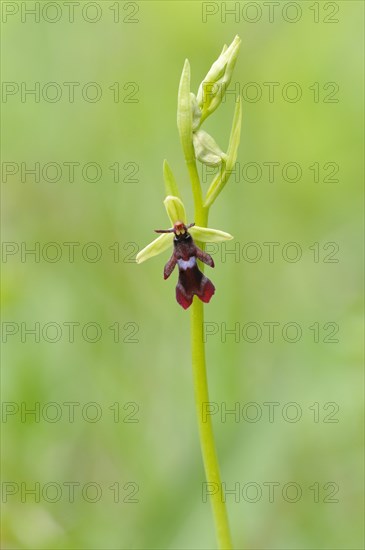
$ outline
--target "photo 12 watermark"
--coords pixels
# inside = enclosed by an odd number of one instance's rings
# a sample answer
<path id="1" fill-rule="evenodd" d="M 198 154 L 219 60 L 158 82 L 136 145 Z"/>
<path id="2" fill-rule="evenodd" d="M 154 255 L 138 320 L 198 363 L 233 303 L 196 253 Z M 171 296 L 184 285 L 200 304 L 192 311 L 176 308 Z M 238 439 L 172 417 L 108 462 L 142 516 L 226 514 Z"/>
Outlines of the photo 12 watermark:
<path id="1" fill-rule="evenodd" d="M 327 481 L 323 482 L 315 481 L 310 484 L 293 481 L 281 482 L 283 481 L 265 481 L 261 482 L 255 481 L 237 481 L 232 483 L 223 482 L 220 484 L 212 482 L 202 482 L 201 489 L 201 498 L 203 503 L 207 503 L 212 494 L 220 494 L 223 502 L 240 503 L 250 503 L 255 504 L 259 502 L 272 503 L 284 503 L 295 504 L 301 501 L 308 503 L 338 504 L 340 501 L 338 497 L 340 489 L 339 484 L 333 481 Z"/>
<path id="2" fill-rule="evenodd" d="M 2 503 L 20 503 L 24 504 L 37 503 L 54 503 L 61 502 L 71 504 L 78 502 L 93 504 L 100 502 L 120 504 L 136 504 L 140 502 L 139 497 L 140 485 L 134 481 L 113 481 L 106 486 L 96 481 L 65 481 L 61 482 L 57 481 L 50 481 L 44 482 L 36 481 L 32 482 L 26 481 L 9 481 L 1 482 L 1 495 Z"/>
<path id="3" fill-rule="evenodd" d="M 42 402 L 38 401 L 30 402 L 3 401 L 1 405 L 1 422 L 5 424 L 11 424 L 18 423 L 22 424 L 33 423 L 46 423 L 50 424 L 67 423 L 72 424 L 80 422 L 83 423 L 94 424 L 111 420 L 113 423 L 136 424 L 140 423 L 140 413 L 141 405 L 134 401 L 109 403 L 104 403 L 93 401 L 88 402 L 70 401 L 56 401 Z"/>
<path id="4" fill-rule="evenodd" d="M 322 403 L 316 402 L 305 404 L 294 401 L 283 402 L 275 401 L 265 401 L 260 403 L 255 401 L 241 402 L 214 402 L 210 401 L 202 403 L 201 410 L 202 423 L 207 423 L 210 417 L 215 417 L 215 422 L 228 423 L 243 423 L 255 424 L 259 422 L 267 423 L 271 424 L 276 423 L 283 423 L 296 424 L 301 421 L 306 421 L 310 420 L 316 424 L 322 423 L 327 424 L 338 424 L 340 420 L 338 416 L 340 409 L 339 404 L 333 401 Z"/>
<path id="5" fill-rule="evenodd" d="M 41 322 L 39 321 L 12 321 L 8 320 L 1 323 L 1 342 L 4 344 L 19 344 L 33 343 L 37 344 L 42 343 L 55 344 L 60 343 L 73 344 L 83 342 L 89 344 L 94 344 L 103 340 L 117 344 L 139 344 L 140 340 L 140 324 L 134 321 L 129 321 L 125 322 L 115 321 L 105 326 L 98 322 L 94 321 L 83 322 L 74 320 Z"/>
<path id="6" fill-rule="evenodd" d="M 95 1 L 28 1 L 5 1 L 1 2 L 1 19 L 3 24 L 10 23 L 35 24 L 44 23 L 54 25 L 58 23 L 68 23 L 72 24 L 81 22 L 92 25 L 105 22 L 112 22 L 116 24 L 138 24 L 140 21 L 140 15 L 141 3 L 135 1 L 109 0 Z"/>
<path id="7" fill-rule="evenodd" d="M 263 183 L 276 184 L 280 183 L 289 184 L 303 183 L 307 184 L 311 183 L 322 184 L 336 184 L 340 183 L 339 173 L 341 168 L 338 163 L 333 161 L 323 162 L 315 161 L 305 164 L 295 161 L 290 161 L 284 162 L 278 161 L 269 160 L 265 161 L 249 161 L 242 163 L 237 161 L 230 171 L 230 176 L 235 183 Z M 204 183 L 208 182 L 213 176 L 223 172 L 224 168 L 222 165 L 218 167 L 201 164 L 200 169 L 201 178 Z M 9 165 L 10 173 L 12 169 Z"/>
<path id="8" fill-rule="evenodd" d="M 300 102 L 304 102 L 318 104 L 338 104 L 340 101 L 340 85 L 337 81 L 313 82 L 301 82 L 288 80 L 284 82 L 280 81 L 252 81 L 242 82 L 238 81 L 227 84 L 218 84 L 215 82 L 204 82 L 204 89 L 207 97 L 211 98 L 219 96 L 222 104 L 228 101 L 237 102 L 241 98 L 243 102 L 252 104 L 254 103 L 263 102 L 271 104 L 278 103 L 296 104 Z"/>
<path id="9" fill-rule="evenodd" d="M 201 19 L 202 23 L 216 22 L 225 23 L 247 24 L 260 23 L 271 23 L 292 24 L 301 22 L 312 23 L 336 24 L 340 23 L 340 3 L 336 2 L 318 1 L 314 2 L 308 1 L 303 2 L 287 1 L 225 1 L 221 2 L 217 1 L 203 1 L 201 4 Z"/>
<path id="10" fill-rule="evenodd" d="M 135 104 L 140 102 L 139 94 L 140 88 L 138 83 L 134 81 L 106 83 L 102 83 L 93 81 L 88 82 L 68 81 L 61 82 L 53 81 L 45 82 L 35 81 L 31 82 L 3 81 L 1 85 L 1 99 L 2 103 L 32 103 L 38 104 L 42 103 L 55 104 L 62 102 L 72 104 L 85 102 L 89 104 L 93 104 L 98 103 L 104 100 L 116 103 Z"/>
<path id="11" fill-rule="evenodd" d="M 299 342 L 312 343 L 338 344 L 340 342 L 339 335 L 340 327 L 338 323 L 334 321 L 321 322 L 317 321 L 306 323 L 295 321 L 290 321 L 266 320 L 261 322 L 255 321 L 244 321 L 246 322 L 234 321 L 204 321 L 202 328 L 202 338 L 204 342 L 218 340 L 224 344 L 227 342 L 239 344 L 240 343 L 285 343 L 294 344 Z"/>
<path id="12" fill-rule="evenodd" d="M 2 182 L 5 184 L 13 184 L 17 183 L 26 184 L 48 183 L 53 184 L 57 183 L 70 184 L 82 183 L 93 184 L 102 181 L 103 185 L 107 183 L 116 183 L 135 184 L 140 183 L 140 164 L 134 160 L 122 161 L 113 161 L 107 165 L 96 161 L 82 162 L 75 160 L 66 160 L 61 162 L 50 161 L 46 162 L 34 161 L 35 162 L 15 161 L 3 161 L 1 165 Z"/>

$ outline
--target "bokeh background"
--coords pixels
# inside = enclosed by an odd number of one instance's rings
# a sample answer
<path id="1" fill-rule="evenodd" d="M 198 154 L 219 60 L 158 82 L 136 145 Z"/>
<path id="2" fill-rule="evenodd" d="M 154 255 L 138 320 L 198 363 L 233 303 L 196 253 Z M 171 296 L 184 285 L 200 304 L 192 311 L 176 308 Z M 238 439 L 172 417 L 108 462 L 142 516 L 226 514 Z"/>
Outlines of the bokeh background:
<path id="1" fill-rule="evenodd" d="M 189 315 L 174 302 L 175 274 L 165 282 L 161 273 L 169 252 L 137 267 L 134 254 L 153 238 L 153 229 L 169 225 L 163 206 L 162 161 L 167 157 L 178 181 L 192 222 L 191 193 L 176 128 L 176 93 L 185 57 L 190 59 L 194 92 L 223 47 L 239 34 L 243 42 L 230 89 L 242 94 L 244 111 L 237 171 L 211 210 L 210 225 L 233 233 L 237 256 L 211 248 L 217 267 L 210 273 L 217 290 L 205 313 L 212 334 L 206 338 L 210 397 L 218 411 L 213 418 L 223 482 L 240 492 L 226 497 L 236 549 L 354 549 L 363 548 L 362 463 L 362 214 L 361 183 L 363 176 L 363 2 L 281 2 L 275 9 L 264 2 L 225 3 L 236 15 L 224 14 L 224 2 L 79 2 L 71 22 L 68 2 L 41 2 L 39 22 L 24 9 L 34 9 L 34 2 L 3 2 L 2 38 L 3 122 L 3 403 L 3 548 L 54 549 L 208 549 L 216 547 L 210 505 L 202 497 L 203 472 L 194 408 L 189 339 Z M 227 146 L 235 98 L 231 93 L 205 126 L 224 150 Z M 22 87 L 33 88 L 39 83 L 40 97 L 21 94 Z M 92 101 L 95 88 L 83 88 L 92 81 L 102 89 L 99 101 Z M 62 96 L 53 103 L 50 82 L 58 84 Z M 67 82 L 76 82 L 74 102 L 69 102 Z M 40 162 L 40 178 L 23 172 Z M 269 322 L 278 323 L 273 342 L 269 342 Z M 266 163 L 278 163 L 272 182 Z M 76 243 L 73 263 L 65 243 Z M 69 178 L 68 165 L 75 161 L 75 179 Z M 39 342 L 28 330 L 40 326 Z M 224 408 L 238 410 L 239 416 L 224 415 Z M 301 172 L 297 182 L 293 166 L 286 163 L 297 163 Z M 272 259 L 266 243 L 277 243 Z M 23 251 L 39 246 L 39 257 Z M 269 498 L 269 483 L 275 483 L 274 498 Z M 275 82 L 274 95 L 270 98 L 268 82 Z M 224 327 L 240 331 L 224 337 Z M 101 174 L 85 167 L 96 162 Z M 74 323 L 74 340 L 69 338 L 70 323 Z M 275 416 L 269 416 L 269 403 L 274 403 Z M 299 88 L 302 97 L 290 102 Z M 74 482 L 74 499 L 68 496 Z"/>

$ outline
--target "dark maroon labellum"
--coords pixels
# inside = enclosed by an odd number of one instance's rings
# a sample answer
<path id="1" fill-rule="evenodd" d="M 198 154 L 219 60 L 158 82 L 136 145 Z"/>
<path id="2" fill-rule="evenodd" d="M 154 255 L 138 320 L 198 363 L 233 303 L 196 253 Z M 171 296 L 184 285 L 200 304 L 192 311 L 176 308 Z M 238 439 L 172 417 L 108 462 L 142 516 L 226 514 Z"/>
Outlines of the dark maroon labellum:
<path id="1" fill-rule="evenodd" d="M 199 248 L 187 230 L 195 224 L 187 226 L 182 222 L 176 222 L 173 228 L 168 230 L 156 230 L 157 233 L 174 233 L 175 235 L 173 242 L 174 246 L 173 254 L 167 263 L 164 268 L 164 279 L 169 278 L 177 263 L 179 270 L 179 276 L 176 288 L 176 298 L 178 303 L 186 310 L 192 303 L 194 294 L 203 302 L 208 303 L 215 291 L 214 285 L 200 270 L 197 264 L 197 259 L 214 268 L 214 262 L 211 256 Z"/>

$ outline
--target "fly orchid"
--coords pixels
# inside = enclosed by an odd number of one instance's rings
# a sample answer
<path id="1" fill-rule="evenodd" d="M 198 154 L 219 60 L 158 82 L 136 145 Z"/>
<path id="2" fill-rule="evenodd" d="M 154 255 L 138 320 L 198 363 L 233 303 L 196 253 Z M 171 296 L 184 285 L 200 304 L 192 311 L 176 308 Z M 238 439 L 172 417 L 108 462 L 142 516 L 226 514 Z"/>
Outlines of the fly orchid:
<path id="1" fill-rule="evenodd" d="M 155 230 L 160 236 L 139 252 L 136 258 L 137 263 L 141 263 L 146 260 L 165 251 L 173 245 L 173 254 L 165 266 L 164 271 L 164 280 L 170 276 L 177 264 L 179 269 L 179 276 L 176 288 L 176 300 L 185 310 L 191 305 L 194 295 L 207 304 L 216 290 L 213 284 L 200 270 L 196 261 L 199 260 L 213 268 L 214 262 L 210 255 L 196 245 L 194 239 L 201 242 L 220 242 L 234 238 L 230 234 L 215 229 L 198 227 L 193 223 L 187 225 L 185 208 L 179 197 L 173 196 L 167 196 L 164 203 L 173 228 L 162 230 Z"/>
<path id="2" fill-rule="evenodd" d="M 164 161 L 163 170 L 166 192 L 164 204 L 171 223 L 170 228 L 156 230 L 160 235 L 136 255 L 136 262 L 140 263 L 163 252 L 173 245 L 173 253 L 164 268 L 164 278 L 168 279 L 177 264 L 179 273 L 176 289 L 176 300 L 184 309 L 191 308 L 192 361 L 200 438 L 207 483 L 218 488 L 210 493 L 219 549 L 232 550 L 232 543 L 225 503 L 225 497 L 220 478 L 219 468 L 210 416 L 203 421 L 201 412 L 205 404 L 210 402 L 207 382 L 205 358 L 205 342 L 203 333 L 204 319 L 204 303 L 209 302 L 215 291 L 215 287 L 198 266 L 200 261 L 214 268 L 213 259 L 193 241 L 200 243 L 219 242 L 232 239 L 231 235 L 219 230 L 207 228 L 209 211 L 229 180 L 230 176 L 234 171 L 240 139 L 242 112 L 242 102 L 240 96 L 236 101 L 228 146 L 225 153 L 218 145 L 214 138 L 201 128 L 204 121 L 215 112 L 222 102 L 230 82 L 240 46 L 240 39 L 237 35 L 229 46 L 225 45 L 218 59 L 214 62 L 200 86 L 196 95 L 190 89 L 190 61 L 185 60 L 178 91 L 177 125 L 184 157 L 190 180 L 194 204 L 194 222 L 188 224 L 185 210 L 177 184 L 168 163 Z M 204 195 L 198 172 L 197 161 L 207 166 L 214 166 L 218 169 Z"/>

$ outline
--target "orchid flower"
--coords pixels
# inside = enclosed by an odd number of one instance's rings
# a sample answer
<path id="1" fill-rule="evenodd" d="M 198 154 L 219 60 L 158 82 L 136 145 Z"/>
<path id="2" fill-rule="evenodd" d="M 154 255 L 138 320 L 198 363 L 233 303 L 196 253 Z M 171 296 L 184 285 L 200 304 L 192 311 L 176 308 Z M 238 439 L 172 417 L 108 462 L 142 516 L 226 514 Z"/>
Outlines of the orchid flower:
<path id="1" fill-rule="evenodd" d="M 196 404 L 202 453 L 205 469 L 207 486 L 215 489 L 210 493 L 219 549 L 229 550 L 233 548 L 226 509 L 224 489 L 220 480 L 219 468 L 210 416 L 203 420 L 202 413 L 205 404 L 210 402 L 207 383 L 205 353 L 205 341 L 203 336 L 204 316 L 204 303 L 209 302 L 215 291 L 214 285 L 203 272 L 203 264 L 214 267 L 214 260 L 195 243 L 194 239 L 199 243 L 219 242 L 232 239 L 231 235 L 223 231 L 207 227 L 209 210 L 227 184 L 236 162 L 241 130 L 242 110 L 241 97 L 236 101 L 228 146 L 225 153 L 213 137 L 201 128 L 202 123 L 220 106 L 230 82 L 240 46 L 240 39 L 237 35 L 229 46 L 224 45 L 222 52 L 213 64 L 200 85 L 196 95 L 190 90 L 190 61 L 185 60 L 178 91 L 177 125 L 185 161 L 189 175 L 194 203 L 194 216 L 192 223 L 188 224 L 185 208 L 174 176 L 167 162 L 164 161 L 163 170 L 166 192 L 164 203 L 171 225 L 169 229 L 159 229 L 154 231 L 161 234 L 137 254 L 136 261 L 139 264 L 173 247 L 172 255 L 164 267 L 164 279 L 168 278 L 177 265 L 179 273 L 176 291 L 176 300 L 185 310 L 191 306 L 191 327 L 192 359 L 194 378 Z M 219 167 L 204 195 L 198 172 L 197 161 L 205 165 Z M 200 271 L 198 261 L 202 262 Z"/>

